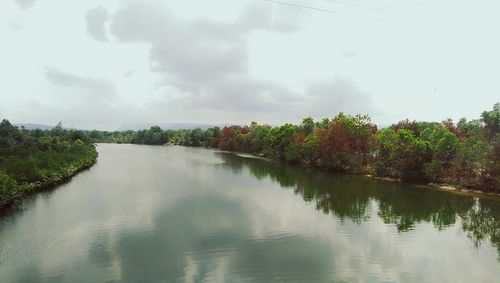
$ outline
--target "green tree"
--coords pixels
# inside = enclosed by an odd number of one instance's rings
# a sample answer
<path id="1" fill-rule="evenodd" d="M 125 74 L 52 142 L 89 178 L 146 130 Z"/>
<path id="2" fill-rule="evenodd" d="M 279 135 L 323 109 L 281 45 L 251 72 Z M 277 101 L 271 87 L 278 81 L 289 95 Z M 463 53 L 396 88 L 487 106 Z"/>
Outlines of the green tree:
<path id="1" fill-rule="evenodd" d="M 304 118 L 300 126 L 302 131 L 306 136 L 312 134 L 315 128 L 315 123 L 313 119 L 314 118 L 308 117 L 306 118 Z"/>
<path id="2" fill-rule="evenodd" d="M 496 134 L 500 133 L 500 103 L 496 103 L 491 111 L 484 111 L 481 115 L 482 120 L 485 125 L 486 135 L 489 140 L 493 139 L 494 138 Z"/>
<path id="3" fill-rule="evenodd" d="M 8 204 L 11 200 L 16 198 L 18 197 L 20 193 L 18 189 L 17 190 L 17 185 L 14 179 L 13 179 L 2 171 L 0 171 L 0 208 Z"/>

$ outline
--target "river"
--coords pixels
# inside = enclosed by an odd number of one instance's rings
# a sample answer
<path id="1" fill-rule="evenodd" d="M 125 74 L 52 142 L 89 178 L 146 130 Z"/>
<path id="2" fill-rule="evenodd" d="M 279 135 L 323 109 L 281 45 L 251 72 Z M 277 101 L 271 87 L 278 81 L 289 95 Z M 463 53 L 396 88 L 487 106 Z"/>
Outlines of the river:
<path id="1" fill-rule="evenodd" d="M 498 282 L 500 278 L 500 201 L 494 198 L 466 196 L 431 189 L 283 164 L 268 160 L 207 149 L 172 146 L 153 146 L 98 144 L 99 158 L 97 164 L 56 189 L 31 196 L 24 201 L 19 208 L 0 216 L 0 282 L 267 282 L 274 281 L 327 282 Z"/>

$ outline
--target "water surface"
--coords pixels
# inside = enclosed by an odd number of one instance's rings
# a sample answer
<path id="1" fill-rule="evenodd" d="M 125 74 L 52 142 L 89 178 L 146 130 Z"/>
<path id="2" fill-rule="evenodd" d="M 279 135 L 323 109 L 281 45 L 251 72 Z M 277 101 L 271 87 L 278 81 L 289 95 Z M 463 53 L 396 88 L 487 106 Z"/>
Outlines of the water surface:
<path id="1" fill-rule="evenodd" d="M 99 163 L 55 190 L 38 194 L 27 199 L 20 209 L 0 217 L 0 282 L 242 282 L 298 281 L 305 282 L 500 282 L 500 200 L 466 196 L 394 183 L 297 167 L 270 161 L 211 150 L 169 146 L 148 146 L 99 144 Z"/>

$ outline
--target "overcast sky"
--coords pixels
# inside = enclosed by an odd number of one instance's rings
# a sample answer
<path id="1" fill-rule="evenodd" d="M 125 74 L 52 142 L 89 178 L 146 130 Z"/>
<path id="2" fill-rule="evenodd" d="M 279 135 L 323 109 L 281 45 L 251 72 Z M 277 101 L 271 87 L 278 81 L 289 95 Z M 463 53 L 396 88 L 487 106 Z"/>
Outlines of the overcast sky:
<path id="1" fill-rule="evenodd" d="M 364 0 L 280 0 L 275 2 L 263 0 L 126 0 L 86 1 L 42 0 L 1 0 L 0 5 L 0 118 L 6 118 L 16 123 L 37 123 L 53 125 L 61 120 L 65 126 L 89 129 L 117 129 L 125 125 L 181 122 L 188 123 L 248 123 L 254 120 L 260 123 L 277 124 L 285 122 L 299 122 L 305 115 L 318 118 L 335 116 L 339 112 L 369 114 L 375 123 L 388 124 L 405 118 L 440 121 L 446 118 L 476 118 L 500 99 L 500 1 L 492 0 Z"/>

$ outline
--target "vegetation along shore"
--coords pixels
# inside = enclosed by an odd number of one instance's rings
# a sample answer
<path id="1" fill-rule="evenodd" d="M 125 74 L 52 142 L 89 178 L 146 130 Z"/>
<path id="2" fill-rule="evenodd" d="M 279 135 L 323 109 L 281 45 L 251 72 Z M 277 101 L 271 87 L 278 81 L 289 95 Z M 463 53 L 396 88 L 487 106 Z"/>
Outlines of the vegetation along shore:
<path id="1" fill-rule="evenodd" d="M 5 119 L 0 124 L 0 209 L 10 205 L 23 196 L 60 183 L 70 178 L 82 170 L 91 167 L 97 160 L 97 152 L 93 143 L 82 132 L 73 130 L 65 130 L 59 125 L 50 130 L 42 130 L 38 129 L 32 130 L 20 129 L 12 125 Z"/>
<path id="2" fill-rule="evenodd" d="M 98 142 L 158 145 L 171 144 L 212 147 L 223 150 L 242 152 L 331 170 L 420 184 L 427 184 L 447 188 L 451 186 L 465 190 L 472 190 L 495 194 L 500 193 L 500 104 L 496 103 L 492 110 L 483 112 L 479 119 L 469 121 L 462 119 L 456 124 L 449 119 L 442 122 L 421 122 L 404 120 L 383 129 L 378 129 L 366 114 L 353 116 L 341 113 L 332 119 L 316 121 L 309 117 L 304 119 L 300 125 L 287 124 L 274 127 L 253 122 L 248 126 L 227 126 L 222 128 L 216 127 L 206 129 L 164 130 L 157 125 L 148 130 L 112 132 L 104 131 L 80 131 L 63 129 L 60 124 L 50 130 L 16 128 L 4 119 L 0 124 L 0 208 L 11 204 L 22 196 L 59 183 L 72 177 L 80 171 L 93 165 L 97 159 L 97 152 L 93 143 Z"/>
<path id="3" fill-rule="evenodd" d="M 421 122 L 404 120 L 379 130 L 366 114 L 353 116 L 340 113 L 334 118 L 315 121 L 311 118 L 305 118 L 300 125 L 287 124 L 279 126 L 260 125 L 254 122 L 247 126 L 227 126 L 223 128 L 215 127 L 206 129 L 176 130 L 164 130 L 157 126 L 152 127 L 148 130 L 112 132 L 93 130 L 84 133 L 94 142 L 121 143 L 160 145 L 169 143 L 190 146 L 216 147 L 222 150 L 242 152 L 343 172 L 368 175 L 380 178 L 389 178 L 411 183 L 424 184 L 438 184 L 442 187 L 452 186 L 466 190 L 473 190 L 496 194 L 500 193 L 500 103 L 496 103 L 492 110 L 484 111 L 478 119 L 468 121 L 464 118 L 455 123 L 450 119 L 440 122 Z"/>

